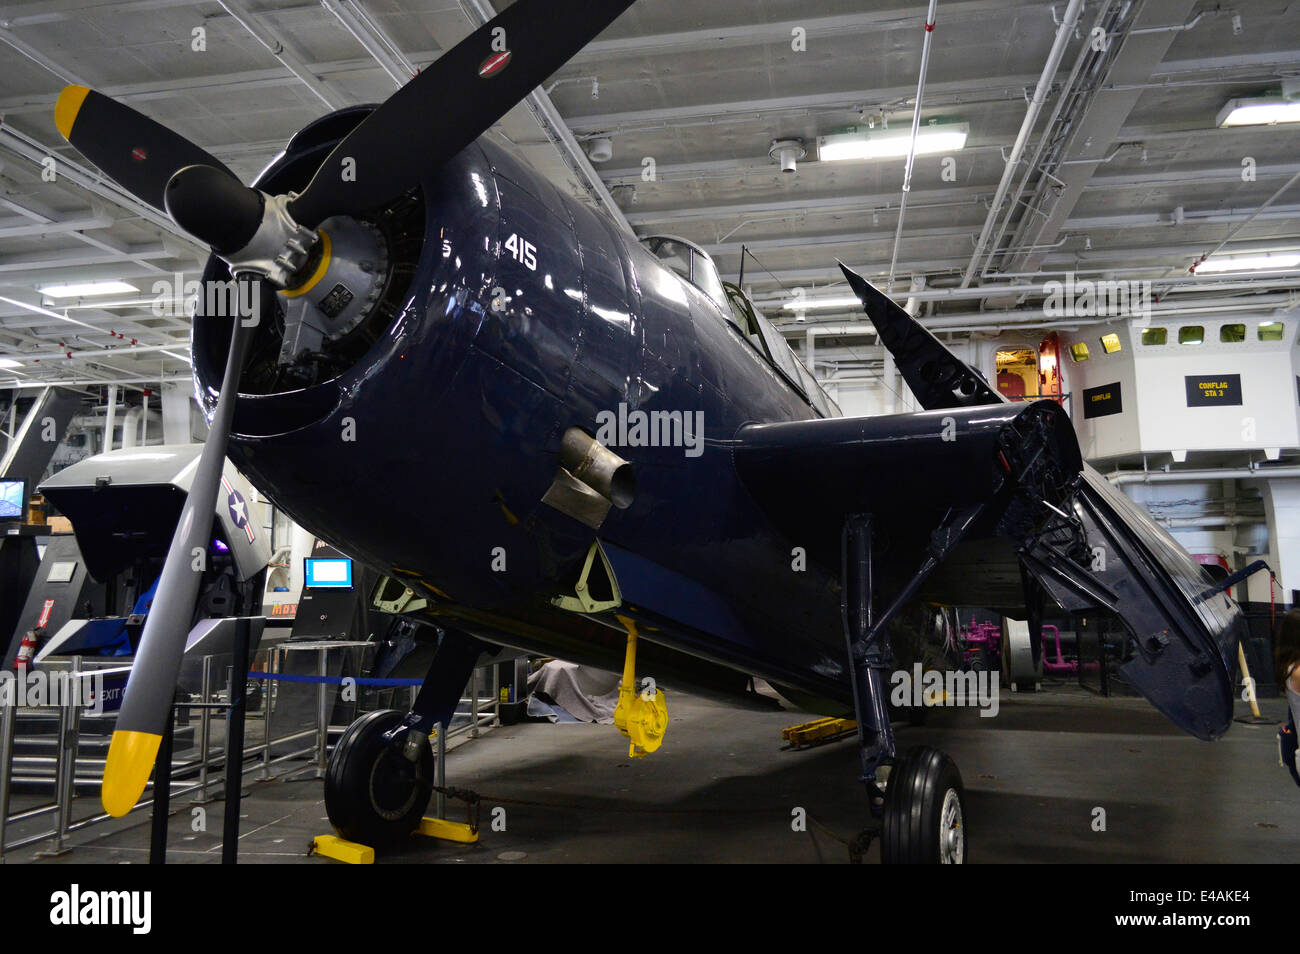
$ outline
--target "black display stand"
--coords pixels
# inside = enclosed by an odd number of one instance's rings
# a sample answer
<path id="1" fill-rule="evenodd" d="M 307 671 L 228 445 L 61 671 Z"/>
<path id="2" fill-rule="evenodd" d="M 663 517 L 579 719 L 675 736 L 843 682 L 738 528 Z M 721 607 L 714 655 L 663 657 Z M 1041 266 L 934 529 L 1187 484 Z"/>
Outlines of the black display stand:
<path id="1" fill-rule="evenodd" d="M 237 864 L 242 786 L 243 755 L 249 663 L 250 623 L 249 618 L 240 618 L 236 624 L 232 650 L 232 662 L 228 704 L 216 703 L 186 703 L 187 708 L 225 708 L 227 712 L 226 755 L 222 855 L 222 864 Z M 170 711 L 155 765 L 150 864 L 164 864 L 166 860 L 167 828 L 169 815 L 175 712 L 175 701 Z"/>

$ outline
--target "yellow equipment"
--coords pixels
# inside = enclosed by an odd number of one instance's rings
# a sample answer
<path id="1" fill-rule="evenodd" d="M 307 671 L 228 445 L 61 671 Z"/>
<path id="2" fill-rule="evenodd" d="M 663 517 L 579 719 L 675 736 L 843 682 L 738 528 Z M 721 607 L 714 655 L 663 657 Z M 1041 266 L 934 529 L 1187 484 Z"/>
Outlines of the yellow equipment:
<path id="1" fill-rule="evenodd" d="M 664 693 L 651 683 L 639 694 L 636 690 L 636 648 L 638 635 L 635 621 L 622 615 L 616 617 L 627 628 L 628 637 L 623 676 L 619 688 L 619 700 L 614 715 L 614 725 L 630 741 L 629 758 L 639 758 L 657 750 L 661 745 L 668 726 L 669 718 Z"/>
<path id="2" fill-rule="evenodd" d="M 782 729 L 782 738 L 796 748 L 800 748 L 835 739 L 856 731 L 856 722 L 850 719 L 827 717 Z"/>
<path id="3" fill-rule="evenodd" d="M 334 835 L 323 835 L 314 837 L 313 844 L 313 853 L 349 864 L 374 864 L 375 854 L 373 848 L 346 840 Z"/>
<path id="4" fill-rule="evenodd" d="M 478 829 L 467 823 L 454 822 L 434 817 L 424 817 L 416 829 L 415 834 L 447 841 L 469 844 L 477 843 L 479 837 Z"/>

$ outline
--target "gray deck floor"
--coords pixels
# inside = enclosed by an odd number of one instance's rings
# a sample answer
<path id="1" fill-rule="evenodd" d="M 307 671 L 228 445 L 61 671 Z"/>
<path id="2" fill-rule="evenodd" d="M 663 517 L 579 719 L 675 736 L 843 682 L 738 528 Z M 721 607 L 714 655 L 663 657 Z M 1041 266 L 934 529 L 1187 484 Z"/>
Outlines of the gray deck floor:
<path id="1" fill-rule="evenodd" d="M 857 758 L 851 738 L 800 752 L 782 748 L 780 728 L 812 718 L 797 712 L 752 712 L 677 693 L 669 698 L 671 724 L 664 748 L 645 759 L 629 760 L 625 741 L 612 726 L 528 724 L 496 728 L 454 749 L 448 760 L 448 783 L 483 793 L 484 833 L 475 847 L 418 839 L 379 858 L 380 863 L 559 862 L 619 861 L 843 863 L 848 853 L 839 840 L 865 826 L 866 800 L 854 780 Z M 1300 860 L 1300 792 L 1277 764 L 1273 727 L 1236 724 L 1224 740 L 1209 745 L 1183 735 L 1141 699 L 1103 699 L 1069 686 L 1033 695 L 1003 694 L 999 716 L 983 720 L 972 710 L 933 710 L 925 726 L 899 728 L 900 745 L 933 744 L 954 756 L 967 788 L 971 862 L 1287 862 Z M 333 863 L 306 853 L 313 835 L 329 832 L 319 780 L 250 783 L 243 805 L 241 862 Z M 145 817 L 75 834 L 71 853 L 42 863 L 112 863 L 146 861 L 149 829 Z M 208 805 L 208 832 L 194 833 L 189 804 L 178 802 L 172 819 L 169 861 L 216 864 L 220 855 L 221 802 Z M 805 834 L 791 831 L 792 812 L 799 807 L 814 821 Z M 487 829 L 495 806 L 505 808 L 505 832 Z M 1264 699 L 1265 716 L 1282 718 L 1283 702 Z M 9 854 L 8 863 L 33 860 L 33 847 Z M 1106 831 L 1093 831 L 1095 808 L 1105 809 Z M 463 817 L 455 802 L 448 817 Z"/>

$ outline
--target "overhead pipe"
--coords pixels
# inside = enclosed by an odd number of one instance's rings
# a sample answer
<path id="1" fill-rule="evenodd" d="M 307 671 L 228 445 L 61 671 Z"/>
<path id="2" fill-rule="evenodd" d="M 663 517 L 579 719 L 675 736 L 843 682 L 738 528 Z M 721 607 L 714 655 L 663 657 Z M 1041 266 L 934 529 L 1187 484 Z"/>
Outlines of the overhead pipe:
<path id="1" fill-rule="evenodd" d="M 187 341 L 161 345 L 128 345 L 117 347 L 109 345 L 98 348 L 87 348 L 76 350 L 62 350 L 43 352 L 11 352 L 12 357 L 26 361 L 36 361 L 97 360 L 109 357 L 186 350 L 189 346 Z M 104 329 L 94 329 L 102 332 Z"/>
<path id="2" fill-rule="evenodd" d="M 897 261 L 903 233 L 906 204 L 912 177 L 925 86 L 931 45 L 936 22 L 937 0 L 929 0 L 929 7 L 924 26 L 924 36 L 908 151 L 906 158 L 895 237 L 888 278 L 886 285 L 886 292 L 892 289 Z"/>
<path id="3" fill-rule="evenodd" d="M 337 110 L 348 104 L 333 89 L 329 88 L 301 57 L 287 46 L 275 33 L 258 24 L 254 14 L 239 0 L 216 0 L 219 5 L 278 60 L 332 111 Z"/>
<path id="4" fill-rule="evenodd" d="M 929 289 L 922 291 L 908 291 L 906 299 L 909 308 L 913 303 L 959 301 L 992 298 L 1043 299 L 1050 295 L 1040 287 L 1021 285 L 1001 285 L 966 289 Z M 1211 292 L 1278 292 L 1300 289 L 1300 277 L 1290 280 L 1264 284 L 1216 284 L 1184 291 Z M 756 296 L 754 303 L 758 308 L 782 311 L 790 300 L 784 297 L 761 298 Z M 800 310 L 809 311 L 821 310 L 828 315 L 843 311 L 857 311 L 857 304 L 850 302 L 820 310 L 805 303 Z M 1224 305 L 1235 306 L 1241 302 L 1241 298 L 1223 298 Z M 1004 310 L 979 314 L 1019 314 L 1024 312 Z M 1218 303 L 1217 299 L 1206 299 L 1212 303 Z M 943 294 L 953 290 L 958 294 Z M 1170 308 L 1177 302 L 1168 302 Z M 1157 296 L 1153 290 L 1152 299 Z"/>
<path id="5" fill-rule="evenodd" d="M 137 377 L 117 377 L 110 379 L 102 379 L 86 376 L 61 379 L 0 380 L 0 390 L 24 390 L 54 387 L 82 388 L 114 384 L 118 386 L 163 384 L 176 382 L 193 383 L 193 378 L 189 376 L 160 377 L 156 375 Z"/>
<path id="6" fill-rule="evenodd" d="M 0 41 L 8 45 L 19 53 L 59 78 L 64 84 L 87 86 L 91 85 L 77 74 L 64 68 L 20 38 L 13 32 L 11 22 L 7 20 L 0 24 Z"/>
<path id="7" fill-rule="evenodd" d="M 552 142 L 589 192 L 612 218 L 630 234 L 634 231 L 601 178 L 592 165 L 563 118 L 543 90 L 535 88 L 524 101 L 543 131 Z M 495 17 L 497 13 L 486 0 L 458 0 L 461 10 L 475 27 L 480 27 Z"/>
<path id="8" fill-rule="evenodd" d="M 367 12 L 352 0 L 320 0 L 322 6 L 336 18 L 348 33 L 352 35 L 399 88 L 411 79 L 418 71 L 414 64 L 406 57 L 392 40 L 370 16 Z"/>
<path id="9" fill-rule="evenodd" d="M 1280 188 L 1274 193 L 1243 221 L 1235 226 L 1223 240 L 1211 250 L 1200 257 L 1190 270 L 1194 272 L 1195 268 L 1222 249 L 1243 229 L 1268 208 L 1300 179 L 1300 172 L 1297 172 Z"/>
<path id="10" fill-rule="evenodd" d="M 991 235 L 1012 180 L 1033 128 L 1050 90 L 1056 73 L 1077 23 L 1083 6 L 1083 0 L 1071 0 L 1058 27 L 1054 41 L 1007 162 L 977 242 L 961 282 L 963 288 L 968 286 L 976 271 L 980 256 Z"/>
<path id="11" fill-rule="evenodd" d="M 177 226 L 170 218 L 117 187 L 101 173 L 82 166 L 70 158 L 60 155 L 57 159 L 59 176 L 79 187 L 111 203 L 180 240 L 206 257 L 209 251 Z M 28 136 L 7 125 L 0 125 L 0 145 L 37 166 L 41 166 L 52 153 L 50 149 Z M 129 259 L 129 252 L 123 254 L 123 259 Z"/>
<path id="12" fill-rule="evenodd" d="M 1242 526 L 1264 525 L 1268 521 L 1262 516 L 1239 516 L 1179 517 L 1152 517 L 1156 523 L 1170 529 L 1201 529 L 1230 528 Z"/>
<path id="13" fill-rule="evenodd" d="M 1190 20 L 1181 24 L 1143 28 L 1131 31 L 1131 35 L 1138 35 L 1168 32 L 1179 32 L 1192 30 L 1205 16 L 1231 16 L 1235 18 L 1238 14 L 1234 7 L 1227 9 L 1215 9 L 1202 11 Z"/>
<path id="14" fill-rule="evenodd" d="M 1143 316 L 1129 315 L 1086 317 L 1069 317 L 1049 316 L 1039 311 L 1008 311 L 1004 312 L 971 312 L 934 318 L 919 319 L 921 325 L 930 331 L 1000 331 L 1009 329 L 1046 326 L 1082 327 L 1126 321 Z M 1257 296 L 1252 300 L 1206 300 L 1156 306 L 1151 309 L 1150 320 L 1164 320 L 1178 317 L 1250 312 L 1270 314 L 1277 309 L 1295 305 L 1295 296 L 1288 294 Z M 827 322 L 778 326 L 779 331 L 793 330 L 821 335 L 861 336 L 876 334 L 868 322 Z M 917 292 L 917 298 L 922 300 L 925 292 Z"/>
<path id="15" fill-rule="evenodd" d="M 106 412 L 102 446 L 102 450 L 106 452 L 113 449 L 114 432 L 117 396 L 118 390 L 117 385 L 113 384 L 108 386 Z"/>
<path id="16" fill-rule="evenodd" d="M 1300 466 L 1289 466 L 1267 467 L 1262 465 L 1257 467 L 1204 469 L 1196 470 L 1118 471 L 1105 475 L 1112 484 L 1117 485 L 1140 483 L 1144 484 L 1161 483 L 1184 483 L 1223 480 L 1291 478 L 1300 478 Z"/>
<path id="17" fill-rule="evenodd" d="M 1080 159 L 1061 161 L 1067 135 L 1086 113 L 1090 99 L 1095 93 L 1119 46 L 1116 42 L 1106 43 L 1101 51 L 1094 50 L 1091 42 L 1084 42 L 1076 59 L 1076 67 L 1058 99 L 1052 118 L 1041 133 L 1033 161 L 1028 164 L 1013 200 L 1008 203 L 998 235 L 987 245 L 980 275 L 982 279 L 988 275 L 998 255 L 1002 253 L 1002 264 L 1009 264 L 1020 249 L 1000 250 L 1004 235 L 1011 230 L 1012 242 L 1033 240 L 1020 234 L 1035 229 L 1029 213 L 1047 219 L 1049 214 L 1043 210 L 1053 186 L 1064 189 L 1067 183 L 1057 175 L 1064 165 L 1072 163 L 1099 165 L 1099 160 Z M 1101 34 L 1122 38 L 1123 31 L 1109 29 L 1122 23 L 1134 8 L 1133 0 L 1108 0 L 1100 6 L 1089 36 Z M 1013 230 L 1011 223 L 1017 203 L 1023 203 L 1028 212 Z M 1054 169 L 1049 169 L 1049 162 L 1039 162 L 1048 148 L 1053 148 L 1052 157 L 1056 160 Z M 1033 172 L 1040 172 L 1041 176 L 1030 193 L 1028 183 Z M 1104 161 L 1109 162 L 1119 153 L 1122 143 Z M 1057 129 L 1062 131 L 1061 137 L 1053 137 Z"/>
<path id="18" fill-rule="evenodd" d="M 1218 274 L 1198 276 L 1190 275 L 1173 278 L 1159 284 L 1165 286 L 1164 292 L 1186 286 L 1200 292 L 1267 290 L 1274 290 L 1300 287 L 1300 269 L 1270 271 L 1256 278 L 1232 280 Z M 1018 296 L 1032 298 L 1049 296 L 1044 282 L 984 285 L 974 288 L 940 288 L 910 289 L 906 296 L 909 302 L 932 302 L 974 300 L 990 297 Z M 790 299 L 783 297 L 760 297 L 755 298 L 755 304 L 761 307 L 782 307 Z M 1041 277 L 1051 281 L 1056 275 L 1081 274 L 1068 272 L 1044 272 Z M 1122 270 L 1101 270 L 1088 274 L 1122 272 Z M 804 307 L 809 309 L 816 299 L 805 299 Z M 1030 272 L 1015 277 L 1039 277 Z M 1156 279 L 1151 279 L 1152 286 L 1158 283 Z M 1151 269 L 1139 268 L 1135 271 L 1147 271 Z"/>
<path id="19" fill-rule="evenodd" d="M 1049 138 L 1048 133 L 1054 127 L 1069 98 L 1065 95 L 1060 96 L 1040 138 L 1031 161 L 1027 163 L 1011 202 L 1007 204 L 1007 209 L 995 238 L 989 245 L 989 250 L 983 269 L 987 269 L 1009 226 L 1019 199 L 1024 193 L 1030 177 L 1038 167 Z M 1094 52 L 1086 42 L 1081 48 L 1076 58 L 1070 74 L 1063 89 L 1067 91 L 1073 88 L 1081 71 Z M 1110 11 L 1111 4 L 1107 1 L 1099 10 L 1093 29 L 1101 27 Z M 1115 153 L 1118 153 L 1120 147 L 1116 147 Z"/>

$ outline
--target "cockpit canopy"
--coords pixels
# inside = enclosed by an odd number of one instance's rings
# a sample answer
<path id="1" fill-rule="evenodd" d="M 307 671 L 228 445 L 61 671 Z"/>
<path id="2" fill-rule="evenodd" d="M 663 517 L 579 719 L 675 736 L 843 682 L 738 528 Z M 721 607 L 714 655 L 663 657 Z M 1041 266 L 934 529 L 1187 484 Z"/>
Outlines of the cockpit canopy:
<path id="1" fill-rule="evenodd" d="M 823 417 L 840 416 L 840 409 L 823 391 L 810 371 L 800 362 L 778 330 L 761 314 L 738 286 L 723 283 L 711 257 L 696 244 L 676 236 L 648 236 L 639 241 L 663 264 L 694 285 L 717 303 L 726 322 L 797 391 L 806 398 L 810 405 Z"/>
<path id="2" fill-rule="evenodd" d="M 652 236 L 641 239 L 642 244 L 664 264 L 712 298 L 724 311 L 728 309 L 727 298 L 717 269 L 711 257 L 700 247 L 682 238 L 671 236 Z"/>

